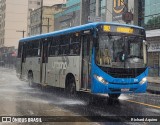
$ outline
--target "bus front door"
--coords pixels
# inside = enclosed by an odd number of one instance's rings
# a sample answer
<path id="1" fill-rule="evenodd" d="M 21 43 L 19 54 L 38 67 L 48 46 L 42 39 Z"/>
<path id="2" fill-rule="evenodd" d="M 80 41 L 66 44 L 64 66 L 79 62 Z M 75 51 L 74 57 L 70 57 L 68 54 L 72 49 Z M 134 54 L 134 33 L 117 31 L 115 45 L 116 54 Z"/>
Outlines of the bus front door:
<path id="1" fill-rule="evenodd" d="M 48 55 L 48 42 L 46 40 L 42 40 L 42 46 L 41 61 L 41 78 L 40 76 L 41 81 L 40 79 L 42 85 L 45 86 L 47 83 L 47 76 L 45 75 L 47 75 L 46 71 L 47 71 Z"/>
<path id="2" fill-rule="evenodd" d="M 82 38 L 82 75 L 81 73 L 82 77 L 81 88 L 86 90 L 89 89 L 90 89 L 90 74 L 89 76 L 90 72 L 90 36 L 88 35 L 84 35 Z"/>

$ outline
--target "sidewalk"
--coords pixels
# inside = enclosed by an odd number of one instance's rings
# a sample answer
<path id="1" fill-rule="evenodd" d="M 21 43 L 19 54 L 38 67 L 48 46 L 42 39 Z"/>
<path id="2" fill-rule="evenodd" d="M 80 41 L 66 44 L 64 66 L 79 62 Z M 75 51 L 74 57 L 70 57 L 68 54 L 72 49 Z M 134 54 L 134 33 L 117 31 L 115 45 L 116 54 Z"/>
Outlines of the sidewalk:
<path id="1" fill-rule="evenodd" d="M 159 94 L 160 92 L 160 77 L 147 77 L 148 81 L 148 84 L 147 91 L 154 93 L 155 93 Z"/>
<path id="2" fill-rule="evenodd" d="M 160 77 L 147 77 L 149 83 L 160 83 Z"/>

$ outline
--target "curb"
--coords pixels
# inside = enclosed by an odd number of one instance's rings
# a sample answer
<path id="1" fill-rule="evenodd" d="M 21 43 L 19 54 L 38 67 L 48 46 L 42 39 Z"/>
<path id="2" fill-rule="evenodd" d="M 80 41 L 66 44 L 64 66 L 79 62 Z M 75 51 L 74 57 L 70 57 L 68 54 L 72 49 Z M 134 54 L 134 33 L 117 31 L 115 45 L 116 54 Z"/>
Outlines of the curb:
<path id="1" fill-rule="evenodd" d="M 158 83 L 153 83 L 149 82 L 148 84 L 147 91 L 154 94 L 160 94 L 160 84 Z"/>

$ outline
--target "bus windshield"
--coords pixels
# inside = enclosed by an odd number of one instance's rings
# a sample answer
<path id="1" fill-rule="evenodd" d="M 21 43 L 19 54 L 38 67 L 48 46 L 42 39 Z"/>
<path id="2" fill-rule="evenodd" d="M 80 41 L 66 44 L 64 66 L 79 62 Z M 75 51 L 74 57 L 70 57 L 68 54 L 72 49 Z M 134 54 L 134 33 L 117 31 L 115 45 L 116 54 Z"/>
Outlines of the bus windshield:
<path id="1" fill-rule="evenodd" d="M 96 61 L 97 65 L 106 67 L 119 68 L 143 68 L 145 67 L 143 55 L 143 43 L 144 37 L 136 35 L 121 34 L 115 33 L 100 33 L 99 36 L 98 43 L 96 47 Z"/>

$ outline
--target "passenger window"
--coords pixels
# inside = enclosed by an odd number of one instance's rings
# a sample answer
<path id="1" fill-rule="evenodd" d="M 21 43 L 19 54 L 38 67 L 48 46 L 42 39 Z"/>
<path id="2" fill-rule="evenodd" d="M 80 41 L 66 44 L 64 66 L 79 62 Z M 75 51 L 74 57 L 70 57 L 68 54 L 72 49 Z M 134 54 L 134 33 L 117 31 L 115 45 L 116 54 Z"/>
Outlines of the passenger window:
<path id="1" fill-rule="evenodd" d="M 20 58 L 21 58 L 22 51 L 23 43 L 20 42 L 19 45 L 18 49 L 18 53 L 17 57 Z"/>
<path id="2" fill-rule="evenodd" d="M 59 50 L 60 46 L 59 48 L 59 43 L 57 38 L 53 38 L 51 41 L 49 51 L 49 56 L 55 56 L 59 55 Z"/>
<path id="3" fill-rule="evenodd" d="M 37 41 L 33 41 L 27 42 L 25 46 L 27 47 L 25 47 L 26 51 L 26 56 L 29 57 L 34 57 L 41 56 L 38 54 L 40 54 L 39 50 L 40 52 L 40 44 L 39 40 L 35 40 Z"/>
<path id="4" fill-rule="evenodd" d="M 61 49 L 61 54 L 64 55 L 68 55 L 69 53 L 69 48 L 70 50 L 69 46 L 70 42 L 70 37 L 68 36 L 63 36 L 62 40 Z"/>
<path id="5" fill-rule="evenodd" d="M 74 36 L 74 34 L 71 38 L 70 49 L 70 54 L 73 55 L 79 55 L 80 53 L 80 37 L 78 36 Z"/>

